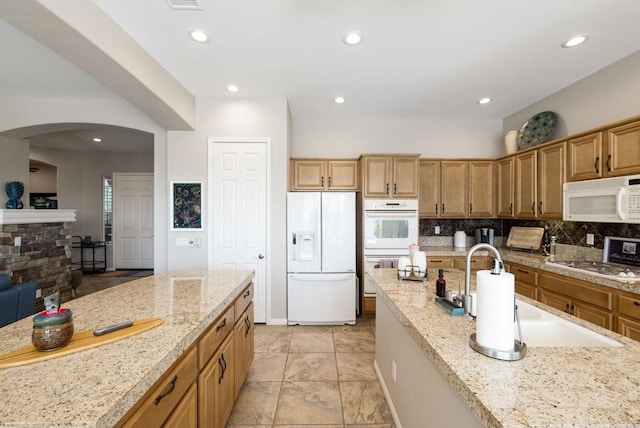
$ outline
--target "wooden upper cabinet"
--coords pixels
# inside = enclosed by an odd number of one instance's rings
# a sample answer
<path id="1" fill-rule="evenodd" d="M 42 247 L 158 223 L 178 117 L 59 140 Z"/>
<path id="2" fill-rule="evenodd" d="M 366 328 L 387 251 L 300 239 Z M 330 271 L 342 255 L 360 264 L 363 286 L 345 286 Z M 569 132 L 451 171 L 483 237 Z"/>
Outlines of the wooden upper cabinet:
<path id="1" fill-rule="evenodd" d="M 442 183 L 441 192 L 441 204 L 440 217 L 467 217 L 468 209 L 467 203 L 468 199 L 468 188 L 467 184 L 468 176 L 468 162 L 465 160 L 443 160 L 441 163 Z"/>
<path id="2" fill-rule="evenodd" d="M 514 168 L 514 156 L 497 160 L 497 174 L 498 178 L 497 183 L 497 215 L 500 217 L 513 217 L 514 195 L 514 179 L 515 175 Z"/>
<path id="3" fill-rule="evenodd" d="M 515 163 L 514 167 L 515 175 L 515 216 L 519 218 L 535 218 L 537 214 L 537 151 L 533 150 L 515 156 Z"/>
<path id="4" fill-rule="evenodd" d="M 365 156 L 362 157 L 363 167 L 363 196 L 367 198 L 400 198 L 411 199 L 418 198 L 418 178 L 419 160 L 418 155 L 396 156 Z"/>
<path id="5" fill-rule="evenodd" d="M 567 181 L 577 181 L 600 178 L 603 177 L 602 146 L 603 132 L 598 132 L 577 138 L 568 140 L 567 145 Z"/>
<path id="6" fill-rule="evenodd" d="M 495 183 L 496 167 L 496 162 L 492 160 L 470 160 L 468 166 L 468 180 L 469 184 L 468 188 L 469 216 L 474 218 L 483 217 L 495 217 L 496 213 L 496 187 Z"/>
<path id="7" fill-rule="evenodd" d="M 358 191 L 358 160 L 332 160 L 310 159 L 295 159 L 291 161 L 293 174 L 292 179 L 291 190 L 296 191 Z"/>
<path id="8" fill-rule="evenodd" d="M 607 133 L 607 158 L 605 164 L 605 168 L 607 176 L 620 176 L 640 173 L 640 121 L 636 121 L 631 123 L 609 129 Z"/>
<path id="9" fill-rule="evenodd" d="M 538 149 L 538 217 L 548 219 L 562 219 L 563 203 L 563 185 L 565 181 L 565 142 L 555 144 Z"/>
<path id="10" fill-rule="evenodd" d="M 425 159 L 420 159 L 419 168 L 419 217 L 437 217 L 440 212 L 440 196 L 441 176 L 440 161 Z"/>

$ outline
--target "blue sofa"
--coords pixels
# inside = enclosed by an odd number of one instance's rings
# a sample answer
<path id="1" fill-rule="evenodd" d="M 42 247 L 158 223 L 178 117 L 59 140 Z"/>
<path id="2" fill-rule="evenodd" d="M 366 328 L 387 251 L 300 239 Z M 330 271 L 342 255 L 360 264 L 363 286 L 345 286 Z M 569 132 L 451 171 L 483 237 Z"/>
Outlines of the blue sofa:
<path id="1" fill-rule="evenodd" d="M 18 320 L 34 314 L 35 310 L 36 294 L 36 285 L 32 283 L 21 284 L 16 286 L 11 287 L 11 276 L 5 273 L 0 273 L 0 328 Z"/>

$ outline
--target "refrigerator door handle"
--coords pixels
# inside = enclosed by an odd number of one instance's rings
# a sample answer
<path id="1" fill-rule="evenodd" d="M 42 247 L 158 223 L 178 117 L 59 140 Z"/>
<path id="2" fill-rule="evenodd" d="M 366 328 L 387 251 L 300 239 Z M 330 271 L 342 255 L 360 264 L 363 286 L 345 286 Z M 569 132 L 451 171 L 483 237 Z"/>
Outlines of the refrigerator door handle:
<path id="1" fill-rule="evenodd" d="M 314 282 L 318 282 L 319 280 L 318 276 L 303 275 L 297 276 L 299 275 L 290 275 L 290 279 L 294 279 L 297 281 Z M 348 275 L 336 276 L 332 276 L 329 278 L 322 278 L 321 281 L 324 282 L 334 282 L 348 280 L 354 277 L 353 273 Z"/>
<path id="2" fill-rule="evenodd" d="M 265 258 L 264 254 L 259 254 L 258 257 L 258 259 L 262 259 L 261 260 Z"/>

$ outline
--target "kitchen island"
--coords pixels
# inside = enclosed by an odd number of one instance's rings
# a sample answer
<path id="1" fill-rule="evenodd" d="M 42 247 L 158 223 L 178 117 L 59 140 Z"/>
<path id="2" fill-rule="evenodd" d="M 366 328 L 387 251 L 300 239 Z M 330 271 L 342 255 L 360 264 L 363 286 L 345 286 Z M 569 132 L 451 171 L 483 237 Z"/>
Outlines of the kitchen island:
<path id="1" fill-rule="evenodd" d="M 470 335 L 475 332 L 475 321 L 466 316 L 454 318 L 434 303 L 436 270 L 428 269 L 428 283 L 397 280 L 397 271 L 390 269 L 374 269 L 366 273 L 377 286 L 376 317 L 376 370 L 398 423 L 405 428 L 422 426 L 439 427 L 475 426 L 496 427 L 520 427 L 525 426 L 548 427 L 570 426 L 579 427 L 621 427 L 640 426 L 640 343 L 522 297 L 518 298 L 622 343 L 623 347 L 612 348 L 560 347 L 529 347 L 525 357 L 518 361 L 503 361 L 489 358 L 472 350 L 468 343 Z M 464 272 L 452 268 L 446 275 L 448 289 L 458 290 L 458 284 L 464 284 Z M 476 276 L 472 275 L 473 289 Z"/>
<path id="2" fill-rule="evenodd" d="M 0 408 L 0 426 L 20 426 L 39 427 L 62 426 L 111 427 L 117 424 L 162 377 L 198 340 L 210 327 L 234 302 L 251 283 L 254 275 L 253 271 L 175 271 L 136 280 L 65 303 L 62 307 L 72 309 L 75 331 L 80 332 L 110 325 L 126 320 L 161 318 L 164 324 L 140 334 L 108 344 L 66 356 L 17 367 L 0 369 L 0 394 L 2 401 Z M 0 355 L 31 344 L 32 319 L 29 317 L 0 329 Z"/>

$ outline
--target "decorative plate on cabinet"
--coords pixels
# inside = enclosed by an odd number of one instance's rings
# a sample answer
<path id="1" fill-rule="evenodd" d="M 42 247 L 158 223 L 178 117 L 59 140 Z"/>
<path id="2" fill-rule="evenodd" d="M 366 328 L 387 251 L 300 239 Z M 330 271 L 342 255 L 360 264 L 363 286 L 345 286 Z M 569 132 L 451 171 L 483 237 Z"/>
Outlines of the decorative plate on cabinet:
<path id="1" fill-rule="evenodd" d="M 557 121 L 557 116 L 554 112 L 546 111 L 537 114 L 525 122 L 525 123 L 521 129 L 518 139 L 518 148 L 521 150 L 543 143 L 549 139 L 555 128 Z"/>

